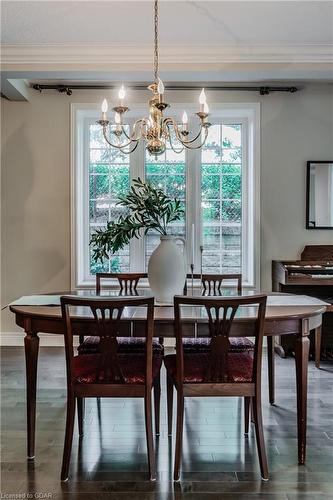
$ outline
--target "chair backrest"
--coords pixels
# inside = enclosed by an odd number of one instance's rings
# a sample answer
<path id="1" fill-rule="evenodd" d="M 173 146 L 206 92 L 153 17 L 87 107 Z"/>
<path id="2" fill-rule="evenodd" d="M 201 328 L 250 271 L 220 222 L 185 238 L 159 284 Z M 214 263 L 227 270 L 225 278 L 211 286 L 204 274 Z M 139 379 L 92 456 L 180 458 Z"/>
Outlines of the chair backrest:
<path id="1" fill-rule="evenodd" d="M 145 338 L 146 336 L 146 383 L 151 383 L 152 379 L 152 348 L 154 308 L 154 297 L 121 297 L 103 298 L 97 297 L 89 298 L 83 297 L 63 296 L 61 299 L 61 308 L 64 325 L 65 335 L 65 343 L 68 384 L 74 383 L 74 370 L 73 361 L 74 357 L 73 342 L 73 334 L 75 334 L 75 319 L 83 314 L 89 318 L 94 322 L 93 335 L 100 337 L 99 350 L 100 350 L 95 377 L 96 382 L 100 380 L 100 375 L 103 374 L 103 380 L 107 383 L 124 383 L 125 381 L 120 365 L 118 355 L 118 341 L 120 324 L 125 308 L 134 307 L 146 307 Z"/>
<path id="2" fill-rule="evenodd" d="M 182 305 L 204 308 L 206 312 L 209 331 L 209 335 L 211 338 L 210 349 L 207 353 L 208 359 L 208 367 L 204 382 L 211 383 L 224 383 L 228 382 L 228 353 L 230 345 L 229 338 L 235 316 L 239 308 L 243 306 L 253 306 L 253 311 L 255 311 L 253 330 L 249 335 L 255 337 L 255 342 L 252 377 L 252 382 L 260 381 L 263 335 L 267 296 L 265 295 L 255 295 L 248 297 L 197 297 L 175 296 L 174 301 L 175 325 L 177 364 L 177 382 L 181 384 L 184 379 L 182 317 Z"/>
<path id="3" fill-rule="evenodd" d="M 224 284 L 228 281 L 237 281 L 237 293 L 240 295 L 242 291 L 242 274 L 194 274 L 193 279 L 201 281 L 203 287 L 203 291 L 202 295 L 222 295 L 222 288 Z M 188 293 L 187 292 L 187 280 L 192 278 L 192 274 L 187 274 L 187 278 L 185 284 L 184 290 L 184 294 Z"/>
<path id="4" fill-rule="evenodd" d="M 140 279 L 147 278 L 147 273 L 96 273 L 96 294 L 100 295 L 101 289 L 101 280 L 104 279 L 113 280 L 117 280 L 119 284 L 120 288 L 120 295 L 138 295 L 137 291 L 137 287 Z"/>

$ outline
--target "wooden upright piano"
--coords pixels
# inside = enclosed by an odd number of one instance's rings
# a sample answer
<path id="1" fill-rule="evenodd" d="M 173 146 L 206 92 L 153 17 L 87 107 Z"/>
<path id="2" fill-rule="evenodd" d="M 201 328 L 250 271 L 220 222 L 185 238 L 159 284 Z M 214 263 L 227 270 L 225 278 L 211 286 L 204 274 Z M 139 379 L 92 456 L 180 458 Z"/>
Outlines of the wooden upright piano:
<path id="1" fill-rule="evenodd" d="M 272 287 L 273 291 L 307 295 L 319 298 L 331 304 L 332 305 L 323 316 L 321 347 L 321 359 L 333 359 L 333 245 L 309 245 L 304 248 L 299 260 L 293 261 L 272 261 Z M 280 337 L 276 339 L 275 348 L 276 352 L 283 357 L 292 354 L 293 350 L 293 346 L 287 337 Z M 310 355 L 314 356 L 315 347 L 313 333 L 310 336 L 311 345 L 310 350 Z"/>

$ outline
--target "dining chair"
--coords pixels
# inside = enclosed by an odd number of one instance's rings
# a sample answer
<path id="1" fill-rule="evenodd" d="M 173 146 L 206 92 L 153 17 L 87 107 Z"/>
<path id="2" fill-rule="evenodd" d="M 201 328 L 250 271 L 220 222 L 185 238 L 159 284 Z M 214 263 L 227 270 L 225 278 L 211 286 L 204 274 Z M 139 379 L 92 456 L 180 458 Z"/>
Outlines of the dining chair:
<path id="1" fill-rule="evenodd" d="M 176 353 L 163 357 L 168 377 L 168 383 L 175 387 L 177 394 L 177 413 L 176 442 L 174 472 L 174 481 L 179 479 L 182 448 L 184 409 L 184 397 L 244 397 L 245 403 L 245 409 L 249 410 L 250 400 L 253 400 L 253 413 L 258 453 L 262 479 L 268 481 L 268 468 L 264 440 L 261 403 L 261 373 L 262 349 L 267 295 L 254 295 L 246 297 L 198 297 L 178 296 L 174 298 L 175 332 L 176 340 Z M 182 306 L 190 306 L 200 308 L 206 312 L 210 340 L 209 351 L 201 353 L 186 353 L 183 346 L 182 316 L 183 310 Z M 254 352 L 233 352 L 230 348 L 230 342 L 234 319 L 239 307 L 252 306 L 256 315 L 253 322 L 253 330 L 250 335 L 255 337 Z M 172 399 L 168 399 L 168 421 L 172 421 Z"/>
<path id="2" fill-rule="evenodd" d="M 135 397 L 144 399 L 146 434 L 148 455 L 149 473 L 150 480 L 156 480 L 156 471 L 153 440 L 151 395 L 154 380 L 159 377 L 162 360 L 161 352 L 152 350 L 152 343 L 154 328 L 154 297 L 96 297 L 92 298 L 64 296 L 61 299 L 61 308 L 64 325 L 67 375 L 67 410 L 66 427 L 61 476 L 61 480 L 66 481 L 68 476 L 72 444 L 76 402 L 88 397 Z M 132 307 L 146 307 L 145 328 L 145 351 L 140 353 L 121 353 L 118 349 L 118 342 L 120 325 L 125 309 Z M 100 339 L 98 354 L 74 355 L 73 346 L 73 333 L 75 333 L 75 310 L 79 306 L 81 315 L 86 309 L 94 323 L 95 333 Z"/>
<path id="3" fill-rule="evenodd" d="M 236 285 L 238 294 L 240 295 L 242 291 L 242 274 L 199 274 L 195 273 L 197 274 L 193 274 L 193 280 L 201 280 L 202 288 L 203 288 L 202 295 L 223 295 L 223 286 L 226 280 L 232 281 L 236 281 L 238 283 Z M 188 289 L 188 281 L 190 281 L 192 277 L 192 274 L 187 274 L 186 279 L 184 291 L 186 296 Z"/>
<path id="4" fill-rule="evenodd" d="M 140 280 L 147 278 L 147 273 L 96 273 L 96 294 L 100 295 L 103 290 L 105 282 L 116 282 L 119 287 L 119 296 L 137 296 L 138 292 L 137 288 Z M 119 352 L 129 353 L 144 352 L 146 348 L 146 339 L 141 337 L 118 337 Z M 99 352 L 100 344 L 100 338 L 97 336 L 89 336 L 86 338 L 81 338 L 78 350 L 78 354 L 95 354 Z M 160 435 L 160 409 L 161 387 L 160 376 L 154 379 L 154 402 L 155 424 L 155 431 L 156 435 Z M 83 433 L 84 403 L 83 400 L 78 403 L 78 413 L 80 434 Z M 164 346 L 163 345 L 163 339 L 159 339 L 153 338 L 152 344 L 154 351 L 159 351 L 163 357 Z"/>
<path id="5" fill-rule="evenodd" d="M 238 295 L 241 295 L 242 291 L 242 274 L 193 274 L 193 280 L 201 280 L 202 286 L 202 295 L 223 295 L 223 285 L 230 280 L 237 282 L 236 287 Z M 267 336 L 267 352 L 268 374 L 269 403 L 273 405 L 275 401 L 275 370 L 274 347 L 274 338 L 271 336 Z M 241 338 L 230 338 L 230 350 L 237 352 L 246 352 L 254 349 L 254 343 L 249 339 L 245 337 Z M 192 338 L 194 337 L 184 339 L 184 350 L 195 351 L 199 350 L 203 351 L 207 350 L 210 339 L 204 338 Z M 188 281 L 191 281 L 192 275 L 188 274 L 184 289 L 184 295 L 186 295 L 188 290 Z"/>
<path id="6" fill-rule="evenodd" d="M 114 280 L 118 281 L 119 286 L 121 295 L 138 295 L 137 288 L 140 280 L 148 277 L 148 273 L 96 273 L 96 293 L 100 294 L 102 289 L 101 280 Z"/>

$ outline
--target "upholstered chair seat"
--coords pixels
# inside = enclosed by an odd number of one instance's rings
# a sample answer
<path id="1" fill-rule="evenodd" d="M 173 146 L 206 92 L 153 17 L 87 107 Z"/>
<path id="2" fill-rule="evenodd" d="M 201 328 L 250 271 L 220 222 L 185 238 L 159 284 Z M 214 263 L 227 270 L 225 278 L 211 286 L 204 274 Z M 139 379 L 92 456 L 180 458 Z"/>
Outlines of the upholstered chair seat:
<path id="1" fill-rule="evenodd" d="M 118 353 L 129 353 L 144 352 L 146 347 L 146 343 L 145 338 L 141 337 L 117 337 L 118 345 Z M 100 351 L 99 347 L 100 339 L 98 336 L 90 336 L 84 339 L 83 343 L 78 346 L 78 355 L 91 354 L 96 354 Z M 157 339 L 153 339 L 153 350 L 163 353 L 164 348 L 162 344 Z"/>
<path id="2" fill-rule="evenodd" d="M 106 370 L 99 370 L 101 363 L 101 354 L 90 354 L 86 355 L 81 355 L 73 357 L 74 369 L 74 377 L 77 382 L 86 384 L 99 383 L 107 383 L 108 381 Z M 118 362 L 122 376 L 119 381 L 123 381 L 127 384 L 145 384 L 146 362 L 146 356 L 143 354 L 136 353 L 118 354 Z M 160 350 L 153 353 L 152 370 L 152 378 L 154 379 L 159 376 L 162 362 L 162 354 Z"/>
<path id="3" fill-rule="evenodd" d="M 206 352 L 210 350 L 210 344 L 211 340 L 208 336 L 207 338 L 183 338 L 183 345 L 184 353 L 193 352 Z M 254 347 L 254 343 L 249 339 L 245 337 L 230 337 L 229 342 L 230 344 L 229 351 L 236 352 L 244 352 L 253 351 Z"/>
<path id="4" fill-rule="evenodd" d="M 227 357 L 227 370 L 228 382 L 252 382 L 253 356 L 249 353 L 229 353 Z M 183 383 L 204 383 L 206 378 L 211 357 L 209 353 L 188 354 L 184 354 L 183 358 L 184 362 L 184 368 Z M 168 374 L 175 383 L 176 380 L 176 362 L 177 356 L 174 354 L 165 356 L 164 361 Z"/>

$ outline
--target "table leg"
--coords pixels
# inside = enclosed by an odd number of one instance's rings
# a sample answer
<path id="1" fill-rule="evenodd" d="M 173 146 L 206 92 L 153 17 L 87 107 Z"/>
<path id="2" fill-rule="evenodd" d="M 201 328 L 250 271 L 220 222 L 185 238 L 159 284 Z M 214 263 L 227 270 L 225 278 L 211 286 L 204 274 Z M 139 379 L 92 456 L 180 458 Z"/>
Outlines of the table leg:
<path id="1" fill-rule="evenodd" d="M 304 465 L 306 457 L 306 441 L 307 419 L 307 390 L 308 368 L 309 351 L 310 343 L 308 336 L 309 335 L 308 326 L 308 321 L 304 319 L 301 323 L 300 331 L 296 339 L 295 346 L 296 375 L 297 387 L 297 415 L 298 437 L 298 461 L 299 465 Z"/>
<path id="2" fill-rule="evenodd" d="M 275 364 L 274 353 L 275 355 L 274 348 L 274 337 L 270 336 L 267 336 L 267 340 L 268 368 L 269 393 L 269 401 L 271 405 L 275 405 Z"/>
<path id="3" fill-rule="evenodd" d="M 35 431 L 36 409 L 36 393 L 37 371 L 39 340 L 38 335 L 30 330 L 30 322 L 26 322 L 25 329 L 26 335 L 24 339 L 25 348 L 26 370 L 26 393 L 27 415 L 27 455 L 28 459 L 34 459 L 35 455 Z"/>

